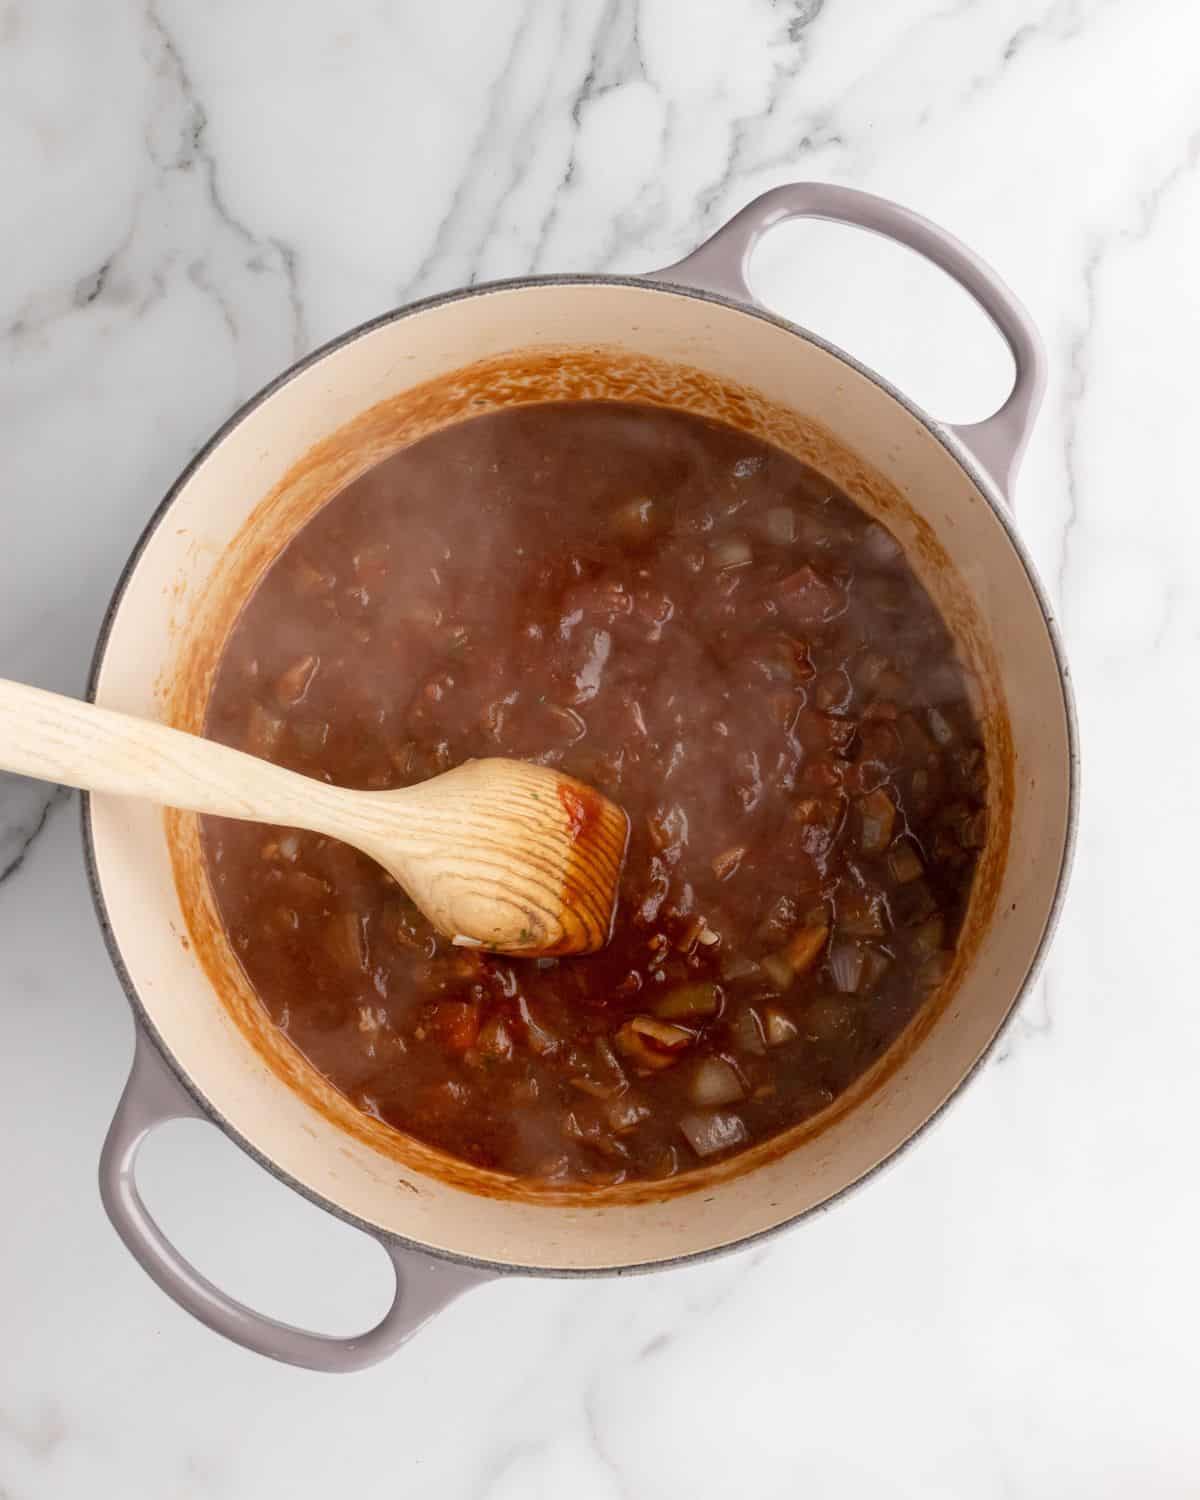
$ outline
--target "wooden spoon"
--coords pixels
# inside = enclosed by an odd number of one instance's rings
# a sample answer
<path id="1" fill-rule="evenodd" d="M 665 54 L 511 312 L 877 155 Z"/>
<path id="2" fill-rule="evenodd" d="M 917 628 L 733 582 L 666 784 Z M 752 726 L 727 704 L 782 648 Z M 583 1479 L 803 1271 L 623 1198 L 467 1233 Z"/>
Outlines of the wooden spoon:
<path id="1" fill-rule="evenodd" d="M 471 761 L 417 785 L 393 791 L 367 792 L 333 787 L 201 737 L 0 678 L 0 769 L 97 792 L 136 797 L 204 814 L 290 826 L 338 838 L 362 850 L 396 879 L 437 929 L 460 944 L 520 955 L 587 953 L 602 948 L 610 936 L 629 829 L 627 814 L 592 788 L 550 768 L 499 758 Z"/>

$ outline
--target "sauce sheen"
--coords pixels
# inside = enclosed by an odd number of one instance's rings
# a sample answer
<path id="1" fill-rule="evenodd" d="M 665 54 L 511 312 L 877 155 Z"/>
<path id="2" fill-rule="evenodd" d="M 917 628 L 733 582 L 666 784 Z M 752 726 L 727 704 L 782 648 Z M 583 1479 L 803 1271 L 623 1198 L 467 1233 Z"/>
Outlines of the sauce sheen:
<path id="1" fill-rule="evenodd" d="M 665 409 L 600 401 L 520 407 L 467 421 L 414 443 L 337 494 L 276 558 L 230 632 L 211 696 L 206 727 L 210 736 L 330 783 L 381 790 L 410 784 L 472 757 L 502 755 L 550 763 L 594 786 L 627 810 L 633 827 L 611 943 L 598 956 L 518 961 L 451 947 L 374 863 L 338 842 L 295 831 L 205 818 L 203 841 L 215 898 L 233 948 L 274 1024 L 359 1108 L 470 1163 L 531 1178 L 597 1183 L 666 1177 L 759 1141 L 822 1110 L 891 1044 L 947 971 L 987 829 L 987 769 L 953 641 L 891 534 L 800 461 L 729 427 Z M 591 813 L 585 797 L 567 810 L 582 832 Z"/>

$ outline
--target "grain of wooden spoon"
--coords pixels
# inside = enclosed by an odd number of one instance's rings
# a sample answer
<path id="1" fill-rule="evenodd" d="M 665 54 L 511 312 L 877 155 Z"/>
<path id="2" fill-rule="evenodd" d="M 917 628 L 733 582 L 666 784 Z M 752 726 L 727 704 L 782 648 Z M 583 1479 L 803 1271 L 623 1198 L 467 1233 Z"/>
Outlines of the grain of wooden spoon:
<path id="1" fill-rule="evenodd" d="M 586 953 L 603 947 L 610 934 L 628 835 L 627 814 L 592 788 L 549 768 L 498 758 L 471 761 L 413 787 L 379 793 L 336 788 L 198 736 L 0 678 L 0 769 L 97 792 L 141 798 L 194 812 L 294 827 L 338 838 L 360 849 L 391 873 L 440 932 L 464 944 L 519 955 Z"/>

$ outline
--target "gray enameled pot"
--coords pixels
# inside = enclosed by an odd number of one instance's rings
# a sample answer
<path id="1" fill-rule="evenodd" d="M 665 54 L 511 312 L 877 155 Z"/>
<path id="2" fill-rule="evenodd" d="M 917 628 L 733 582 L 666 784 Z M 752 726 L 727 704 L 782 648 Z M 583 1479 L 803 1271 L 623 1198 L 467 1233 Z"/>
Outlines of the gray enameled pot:
<path id="1" fill-rule="evenodd" d="M 1070 864 L 1077 792 L 1076 730 L 1066 668 L 1048 603 L 1014 529 L 1009 493 L 1044 385 L 1044 356 L 1029 317 L 993 272 L 946 232 L 895 204 L 841 187 L 799 183 L 765 193 L 684 261 L 646 277 L 541 277 L 459 291 L 384 315 L 309 356 L 244 405 L 190 464 L 149 523 L 119 583 L 96 649 L 89 693 L 99 702 L 197 728 L 202 701 L 181 692 L 246 579 L 246 557 L 263 556 L 342 482 L 423 431 L 509 401 L 585 396 L 656 400 L 733 421 L 815 463 L 891 526 L 954 627 L 980 689 L 997 805 L 960 964 L 944 995 L 904 1044 L 815 1127 L 654 1193 L 616 1190 L 573 1202 L 444 1171 L 429 1151 L 364 1123 L 272 1034 L 210 929 L 193 828 L 112 798 L 84 799 L 84 839 L 96 908 L 137 1024 L 137 1054 L 100 1160 L 101 1197 L 119 1235 L 158 1285 L 202 1322 L 248 1348 L 310 1369 L 354 1370 L 384 1358 L 448 1300 L 496 1274 L 615 1274 L 704 1256 L 790 1225 L 862 1181 L 926 1126 L 975 1069 L 1032 979 L 1054 925 Z M 137 1192 L 137 1149 L 156 1124 L 182 1115 L 209 1119 L 282 1180 L 379 1240 L 397 1268 L 395 1299 L 380 1324 L 356 1338 L 331 1338 L 281 1324 L 229 1298 L 191 1266 L 161 1234 Z M 954 277 L 986 311 L 1011 348 L 1017 374 L 1011 394 L 993 418 L 965 428 L 942 425 L 838 349 L 760 308 L 744 279 L 752 248 L 774 223 L 811 216 L 860 226 L 910 247 Z"/>

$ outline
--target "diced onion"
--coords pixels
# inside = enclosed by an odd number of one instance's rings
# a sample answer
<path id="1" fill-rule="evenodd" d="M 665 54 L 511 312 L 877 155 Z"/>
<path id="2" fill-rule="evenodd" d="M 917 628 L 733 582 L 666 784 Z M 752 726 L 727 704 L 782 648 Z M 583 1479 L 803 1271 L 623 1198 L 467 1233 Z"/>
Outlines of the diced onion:
<path id="1" fill-rule="evenodd" d="M 838 911 L 838 930 L 847 935 L 857 937 L 883 937 L 887 930 L 881 903 L 876 899 L 854 902 Z"/>
<path id="2" fill-rule="evenodd" d="M 318 666 L 318 660 L 315 655 L 309 654 L 297 660 L 282 673 L 275 686 L 276 697 L 281 705 L 290 706 L 299 702 L 305 695 Z"/>
<path id="3" fill-rule="evenodd" d="M 874 854 L 882 853 L 891 841 L 896 815 L 895 805 L 884 790 L 880 788 L 859 799 L 857 806 L 860 820 L 860 847 L 863 853 Z"/>
<path id="4" fill-rule="evenodd" d="M 728 570 L 749 565 L 753 560 L 753 553 L 749 543 L 744 537 L 730 536 L 714 542 L 709 549 L 709 555 L 712 565 L 719 570 Z"/>
<path id="5" fill-rule="evenodd" d="M 773 947 L 780 945 L 789 935 L 795 927 L 799 918 L 799 910 L 796 902 L 791 896 L 781 895 L 773 902 L 756 931 L 755 935 L 758 940 Z"/>
<path id="6" fill-rule="evenodd" d="M 246 747 L 251 754 L 268 759 L 277 745 L 283 729 L 283 720 L 256 702 L 250 709 L 246 733 Z"/>
<path id="7" fill-rule="evenodd" d="M 773 986 L 781 992 L 790 987 L 795 977 L 795 971 L 785 955 L 781 953 L 766 955 L 761 961 L 761 969 Z"/>
<path id="8" fill-rule="evenodd" d="M 940 914 L 926 919 L 913 933 L 911 951 L 914 958 L 923 959 L 938 951 L 944 944 L 944 921 Z"/>
<path id="9" fill-rule="evenodd" d="M 365 970 L 367 958 L 362 919 L 357 912 L 341 912 L 329 918 L 325 925 L 324 943 L 327 953 L 339 967 L 358 973 Z"/>
<path id="10" fill-rule="evenodd" d="M 868 992 L 873 990 L 890 966 L 890 957 L 884 950 L 868 946 L 865 950 L 863 977 L 859 992 Z"/>
<path id="11" fill-rule="evenodd" d="M 693 1039 L 693 1033 L 680 1026 L 664 1023 L 650 1016 L 637 1016 L 629 1024 L 635 1032 L 644 1038 L 648 1038 L 656 1045 L 672 1050 L 676 1050 L 688 1045 Z"/>
<path id="12" fill-rule="evenodd" d="M 310 756 L 317 756 L 328 742 L 331 726 L 327 720 L 316 719 L 296 721 L 290 725 L 290 735 L 295 746 L 304 754 Z"/>
<path id="13" fill-rule="evenodd" d="M 680 1119 L 680 1129 L 695 1153 L 702 1158 L 711 1156 L 743 1144 L 749 1138 L 746 1126 L 739 1115 L 724 1111 L 716 1111 L 705 1114 L 689 1114 Z"/>
<path id="14" fill-rule="evenodd" d="M 684 1048 L 694 1040 L 694 1033 L 683 1028 L 648 1016 L 638 1016 L 621 1026 L 614 1038 L 617 1048 L 642 1069 L 659 1070 L 670 1066 L 677 1061 Z"/>
<path id="15" fill-rule="evenodd" d="M 692 913 L 673 941 L 675 949 L 682 953 L 691 954 L 695 949 L 705 928 L 705 918 L 700 913 Z M 690 905 L 693 894 L 690 884 L 685 883 L 677 903 L 684 911 Z"/>
<path id="16" fill-rule="evenodd" d="M 890 664 L 888 658 L 877 652 L 868 651 L 860 659 L 855 670 L 855 679 L 859 688 L 864 691 L 871 691 L 875 689 L 881 677 L 889 670 Z"/>
<path id="17" fill-rule="evenodd" d="M 722 978 L 731 983 L 758 977 L 762 971 L 759 964 L 743 955 L 731 954 L 722 964 L 721 970 Z"/>
<path id="18" fill-rule="evenodd" d="M 765 1010 L 765 1026 L 767 1046 L 774 1047 L 785 1044 L 798 1036 L 798 1029 L 793 1020 L 777 1007 L 771 1006 Z"/>
<path id="19" fill-rule="evenodd" d="M 961 826 L 959 833 L 960 841 L 964 847 L 977 849 L 981 848 L 986 844 L 987 834 L 987 814 L 986 809 L 979 809 L 968 816 Z"/>
<path id="20" fill-rule="evenodd" d="M 732 1066 L 722 1058 L 708 1057 L 699 1062 L 692 1076 L 689 1088 L 689 1098 L 692 1104 L 705 1108 L 736 1102 L 744 1097 L 744 1090 L 736 1072 Z"/>
<path id="21" fill-rule="evenodd" d="M 854 1027 L 854 1014 L 848 1002 L 835 995 L 818 996 L 801 1017 L 801 1029 L 806 1037 L 818 1042 L 835 1042 L 846 1036 Z"/>
<path id="22" fill-rule="evenodd" d="M 773 506 L 766 511 L 764 521 L 765 532 L 768 540 L 777 545 L 786 546 L 791 545 L 795 542 L 797 534 L 796 515 L 794 510 L 787 506 Z"/>
<path id="23" fill-rule="evenodd" d="M 920 878 L 924 872 L 922 862 L 910 843 L 898 843 L 889 853 L 888 862 L 892 878 L 899 884 L 907 884 Z"/>
<path id="24" fill-rule="evenodd" d="M 526 1039 L 530 1050 L 539 1056 L 550 1056 L 556 1053 L 559 1045 L 558 1038 L 538 1022 L 533 1015 L 526 999 L 523 995 L 518 998 L 518 1008 L 526 1030 Z"/>
<path id="25" fill-rule="evenodd" d="M 298 592 L 305 594 L 326 594 L 332 591 L 336 583 L 336 577 L 329 572 L 319 570 L 303 557 L 297 559 L 292 571 L 293 576 Z"/>
<path id="26" fill-rule="evenodd" d="M 581 715 L 573 709 L 559 704 L 548 704 L 545 709 L 545 715 L 553 722 L 555 737 L 563 739 L 569 746 L 577 743 L 587 734 L 587 724 Z"/>
<path id="27" fill-rule="evenodd" d="M 824 712 L 841 712 L 849 705 L 852 693 L 852 688 L 848 674 L 839 667 L 823 675 L 817 683 L 814 695 L 817 707 Z"/>
<path id="28" fill-rule="evenodd" d="M 687 840 L 689 831 L 687 814 L 680 805 L 674 804 L 668 807 L 660 807 L 647 817 L 647 827 L 650 838 L 656 850 L 673 854 L 684 846 Z"/>
<path id="29" fill-rule="evenodd" d="M 364 547 L 354 554 L 352 561 L 355 573 L 360 577 L 387 571 L 391 549 L 390 542 L 377 542 Z"/>
<path id="30" fill-rule="evenodd" d="M 765 1046 L 762 1026 L 756 1011 L 752 1008 L 747 1008 L 740 1013 L 730 1026 L 730 1033 L 735 1045 L 740 1051 L 760 1056 L 765 1051 Z"/>
<path id="31" fill-rule="evenodd" d="M 919 968 L 916 977 L 918 987 L 926 990 L 935 988 L 943 982 L 949 972 L 951 964 L 951 953 L 939 951 L 931 955 Z"/>
<path id="32" fill-rule="evenodd" d="M 875 562 L 883 564 L 895 560 L 901 553 L 902 549 L 900 544 L 889 530 L 877 523 L 871 523 L 863 533 L 861 544 L 864 550 Z"/>
<path id="33" fill-rule="evenodd" d="M 720 1008 L 721 994 L 717 985 L 710 982 L 685 985 L 669 992 L 654 1005 L 654 1012 L 657 1017 L 667 1020 L 688 1020 L 706 1018 L 716 1015 Z"/>
<path id="34" fill-rule="evenodd" d="M 783 955 L 790 966 L 793 974 L 798 975 L 810 969 L 819 958 L 824 949 L 829 933 L 828 926 L 824 923 L 802 926 L 792 937 L 783 951 Z"/>
<path id="35" fill-rule="evenodd" d="M 726 849 L 715 857 L 712 861 L 712 869 L 717 881 L 723 881 L 731 877 L 737 871 L 748 851 L 746 845 L 735 845 Z"/>
<path id="36" fill-rule="evenodd" d="M 785 617 L 801 625 L 811 625 L 830 621 L 845 611 L 848 599 L 847 591 L 841 584 L 819 573 L 809 564 L 805 564 L 775 586 L 776 600 Z"/>
<path id="37" fill-rule="evenodd" d="M 649 1106 L 629 1091 L 620 1094 L 609 1102 L 605 1112 L 611 1129 L 617 1132 L 624 1132 L 633 1129 L 650 1114 Z"/>
<path id="38" fill-rule="evenodd" d="M 574 1077 L 569 1080 L 572 1087 L 591 1097 L 604 1100 L 612 1097 L 616 1093 L 618 1085 L 611 1083 L 604 1083 L 584 1077 Z"/>
<path id="39" fill-rule="evenodd" d="M 513 1051 L 513 1038 L 506 1019 L 502 1016 L 493 1016 L 484 1026 L 478 1038 L 479 1050 L 489 1056 L 503 1060 L 510 1058 Z"/>
<path id="40" fill-rule="evenodd" d="M 299 900 L 310 902 L 321 900 L 332 893 L 332 886 L 326 881 L 311 875 L 303 870 L 295 870 L 286 873 L 286 881 L 289 892 Z"/>
<path id="41" fill-rule="evenodd" d="M 635 497 L 617 507 L 612 513 L 611 519 L 614 528 L 628 538 L 635 539 L 647 535 L 655 526 L 658 521 L 656 503 L 651 497 Z"/>
<path id="42" fill-rule="evenodd" d="M 931 734 L 938 744 L 944 748 L 950 745 L 954 740 L 956 736 L 954 728 L 947 716 L 938 707 L 928 709 L 927 720 Z"/>
<path id="43" fill-rule="evenodd" d="M 865 956 L 862 948 L 856 943 L 838 943 L 831 949 L 829 961 L 831 974 L 836 988 L 843 993 L 857 993 L 862 984 Z"/>

